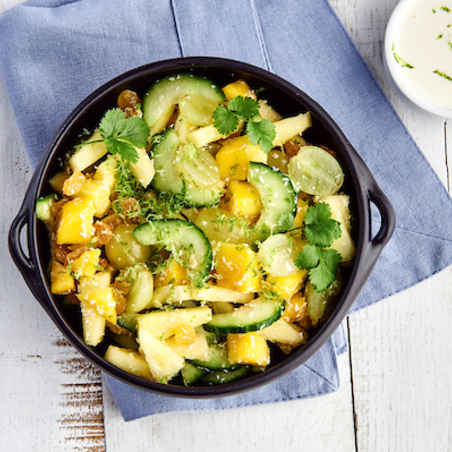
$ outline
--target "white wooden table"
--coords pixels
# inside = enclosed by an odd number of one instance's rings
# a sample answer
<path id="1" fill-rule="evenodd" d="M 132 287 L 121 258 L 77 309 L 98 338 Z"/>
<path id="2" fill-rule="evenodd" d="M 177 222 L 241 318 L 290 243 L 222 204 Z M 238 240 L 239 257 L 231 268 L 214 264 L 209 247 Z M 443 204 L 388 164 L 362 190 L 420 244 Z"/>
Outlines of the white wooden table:
<path id="1" fill-rule="evenodd" d="M 351 352 L 339 357 L 341 386 L 336 393 L 318 398 L 211 413 L 165 414 L 125 423 L 106 388 L 102 386 L 100 372 L 89 365 L 66 341 L 31 295 L 13 264 L 6 247 L 8 228 L 18 209 L 31 174 L 24 150 L 4 88 L 0 80 L 0 136 L 1 246 L 0 300 L 3 316 L 0 332 L 0 450 L 5 452 L 126 451 L 244 451 L 428 451 L 436 452 L 452 450 L 452 391 L 450 383 L 452 372 L 452 308 L 452 267 L 410 289 L 349 317 L 347 321 Z M 329 0 L 406 125 L 444 184 L 450 189 L 452 174 L 446 163 L 452 161 L 451 123 L 415 112 L 402 102 L 392 90 L 384 74 L 382 59 L 382 43 L 385 25 L 398 0 Z M 0 13 L 18 4 L 22 0 L 0 0 Z"/>

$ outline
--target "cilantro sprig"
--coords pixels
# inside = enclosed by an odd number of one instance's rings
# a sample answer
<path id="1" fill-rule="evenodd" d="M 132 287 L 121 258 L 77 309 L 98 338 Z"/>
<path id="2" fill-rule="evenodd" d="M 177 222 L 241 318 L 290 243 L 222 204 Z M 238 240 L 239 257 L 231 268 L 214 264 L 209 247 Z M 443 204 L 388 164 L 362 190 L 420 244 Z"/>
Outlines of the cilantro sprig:
<path id="1" fill-rule="evenodd" d="M 118 108 L 114 108 L 107 111 L 100 122 L 99 128 L 99 132 L 108 150 L 112 154 L 119 154 L 124 160 L 128 160 L 131 163 L 137 163 L 139 158 L 138 152 L 136 148 L 144 148 L 147 146 L 150 133 L 149 127 L 143 119 L 137 116 L 127 117 L 123 111 Z M 81 146 L 93 143 L 93 141 L 78 145 Z"/>
<path id="2" fill-rule="evenodd" d="M 304 233 L 309 244 L 304 247 L 302 252 L 297 255 L 295 262 L 300 269 L 309 269 L 309 278 L 314 287 L 317 292 L 324 292 L 334 281 L 337 274 L 339 264 L 342 259 L 340 254 L 335 249 L 324 249 L 331 246 L 335 239 L 339 238 L 341 235 L 340 223 L 331 218 L 331 210 L 328 204 L 323 202 L 312 205 L 308 208 L 306 212 L 304 224 Z"/>
<path id="3" fill-rule="evenodd" d="M 246 129 L 251 143 L 255 145 L 259 145 L 265 153 L 271 152 L 273 140 L 276 136 L 275 127 L 271 121 L 264 119 L 258 121 L 252 120 L 259 112 L 260 107 L 258 102 L 251 98 L 242 96 L 236 96 L 229 101 L 226 106 L 221 105 L 215 109 L 212 116 L 215 128 L 223 135 L 227 135 L 233 132 L 238 127 L 240 119 L 246 123 Z"/>

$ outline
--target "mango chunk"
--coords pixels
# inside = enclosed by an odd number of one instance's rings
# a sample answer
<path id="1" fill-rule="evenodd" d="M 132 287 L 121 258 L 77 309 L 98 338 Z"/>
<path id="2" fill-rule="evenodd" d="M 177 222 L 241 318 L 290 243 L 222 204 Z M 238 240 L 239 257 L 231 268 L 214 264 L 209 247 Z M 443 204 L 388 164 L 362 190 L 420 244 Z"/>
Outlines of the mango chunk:
<path id="1" fill-rule="evenodd" d="M 299 269 L 296 273 L 286 276 L 278 276 L 268 275 L 264 285 L 265 290 L 269 290 L 276 293 L 279 297 L 287 301 L 293 297 L 293 295 L 301 289 L 306 279 L 308 274 L 308 270 L 302 269 L 304 270 Z"/>
<path id="2" fill-rule="evenodd" d="M 220 173 L 220 178 L 223 180 L 246 180 L 248 173 L 248 165 L 250 161 L 265 163 L 267 162 L 267 155 L 263 152 L 259 146 L 251 144 L 247 135 L 243 135 L 229 139 L 225 142 L 216 155 L 216 158 Z"/>
<path id="3" fill-rule="evenodd" d="M 250 97 L 256 100 L 256 96 L 254 92 L 250 87 L 244 79 L 240 79 L 224 87 L 223 90 L 225 96 L 228 101 L 237 96 Z"/>
<path id="4" fill-rule="evenodd" d="M 109 198 L 111 193 L 108 186 L 104 185 L 101 181 L 93 179 L 87 179 L 83 184 L 81 188 L 78 193 L 79 196 L 92 200 L 95 211 L 94 213 L 96 217 L 102 217 L 107 214 L 110 207 L 110 200 Z"/>
<path id="5" fill-rule="evenodd" d="M 282 318 L 289 323 L 293 323 L 302 321 L 307 315 L 307 301 L 300 292 L 296 292 L 290 299 L 286 300 L 285 305 L 285 309 Z"/>
<path id="6" fill-rule="evenodd" d="M 228 334 L 227 339 L 228 359 L 231 364 L 239 364 L 266 367 L 270 362 L 270 350 L 265 338 L 256 332 L 248 332 L 250 333 L 238 334 Z"/>
<path id="7" fill-rule="evenodd" d="M 259 268 L 256 254 L 248 244 L 234 244 L 223 242 L 216 242 L 213 247 L 217 281 L 217 286 L 242 292 L 254 292 L 258 290 L 260 282 L 259 277 Z"/>
<path id="8" fill-rule="evenodd" d="M 56 238 L 57 244 L 86 244 L 91 240 L 94 230 L 93 221 L 95 210 L 92 200 L 89 198 L 85 198 L 77 197 L 63 205 L 61 211 L 61 216 L 57 231 Z"/>
<path id="9" fill-rule="evenodd" d="M 101 251 L 100 249 L 93 249 L 83 253 L 80 257 L 74 260 L 71 265 L 71 271 L 79 278 L 85 276 L 91 276 L 95 274 L 98 266 L 100 257 Z"/>
<path id="10" fill-rule="evenodd" d="M 51 292 L 54 294 L 66 294 L 70 292 L 75 290 L 75 282 L 68 268 L 55 259 L 53 259 L 51 265 L 50 279 L 51 281 Z"/>
<path id="11" fill-rule="evenodd" d="M 186 269 L 173 258 L 170 258 L 167 262 L 165 267 L 157 274 L 155 280 L 155 284 L 156 288 L 163 287 L 169 285 L 184 285 L 188 284 L 187 274 Z"/>
<path id="12" fill-rule="evenodd" d="M 226 194 L 225 205 L 232 214 L 237 217 L 250 217 L 257 216 L 261 213 L 262 206 L 259 193 L 251 184 L 245 181 L 239 181 L 231 180 L 228 186 Z"/>

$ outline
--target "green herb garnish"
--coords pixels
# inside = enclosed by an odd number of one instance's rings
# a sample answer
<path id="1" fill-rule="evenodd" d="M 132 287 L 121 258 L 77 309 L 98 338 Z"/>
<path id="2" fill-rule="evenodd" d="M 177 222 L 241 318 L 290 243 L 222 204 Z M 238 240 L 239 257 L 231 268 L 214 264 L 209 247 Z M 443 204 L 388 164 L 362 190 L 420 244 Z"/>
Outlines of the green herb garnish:
<path id="1" fill-rule="evenodd" d="M 440 72 L 439 70 L 435 70 L 434 72 L 433 70 L 433 73 L 438 75 L 444 78 L 449 81 L 452 81 L 452 77 L 444 73 L 445 72 Z"/>
<path id="2" fill-rule="evenodd" d="M 258 102 L 249 97 L 237 96 L 229 101 L 227 106 L 222 105 L 216 108 L 212 116 L 215 128 L 223 135 L 227 135 L 233 132 L 238 127 L 240 119 L 246 123 L 246 129 L 251 143 L 255 145 L 259 145 L 265 153 L 271 152 L 273 140 L 276 136 L 275 127 L 273 123 L 266 119 L 255 121 L 251 119 L 258 114 L 260 106 Z"/>
<path id="3" fill-rule="evenodd" d="M 341 256 L 336 250 L 330 249 L 323 249 L 331 246 L 335 239 L 339 238 L 341 235 L 340 223 L 331 218 L 331 209 L 327 203 L 319 203 L 311 206 L 307 209 L 304 224 L 304 232 L 309 244 L 304 247 L 303 251 L 298 254 L 295 263 L 301 269 L 309 269 L 309 278 L 314 287 L 317 292 L 324 292 L 334 281 L 337 274 L 339 264 L 342 260 Z"/>
<path id="4" fill-rule="evenodd" d="M 133 163 L 138 162 L 139 156 L 136 148 L 144 148 L 147 146 L 150 133 L 149 128 L 144 120 L 138 116 L 134 116 L 127 118 L 124 112 L 120 108 L 116 108 L 107 111 L 100 123 L 99 132 L 103 139 L 107 148 L 110 153 L 120 155 L 123 159 Z"/>
<path id="5" fill-rule="evenodd" d="M 444 6 L 440 6 L 442 7 L 440 9 L 446 12 L 450 13 L 451 11 L 448 7 Z"/>
<path id="6" fill-rule="evenodd" d="M 401 67 L 406 67 L 413 70 L 414 66 L 410 64 L 405 60 L 395 51 L 394 45 L 393 43 L 392 48 L 393 55 L 397 63 L 401 65 Z"/>

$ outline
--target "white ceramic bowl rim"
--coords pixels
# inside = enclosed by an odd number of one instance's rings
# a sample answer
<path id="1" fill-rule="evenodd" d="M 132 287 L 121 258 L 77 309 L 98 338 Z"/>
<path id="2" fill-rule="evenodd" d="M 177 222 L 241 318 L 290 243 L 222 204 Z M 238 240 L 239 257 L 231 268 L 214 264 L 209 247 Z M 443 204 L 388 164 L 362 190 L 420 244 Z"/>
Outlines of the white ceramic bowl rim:
<path id="1" fill-rule="evenodd" d="M 452 109 L 446 109 L 438 106 L 430 102 L 420 95 L 406 83 L 405 79 L 400 73 L 398 64 L 393 55 L 393 41 L 397 30 L 400 26 L 400 22 L 406 17 L 407 11 L 413 4 L 413 0 L 401 0 L 397 5 L 393 11 L 388 22 L 385 35 L 384 48 L 384 63 L 389 76 L 392 80 L 398 90 L 411 102 L 423 110 L 440 117 L 447 118 L 452 118 Z"/>

